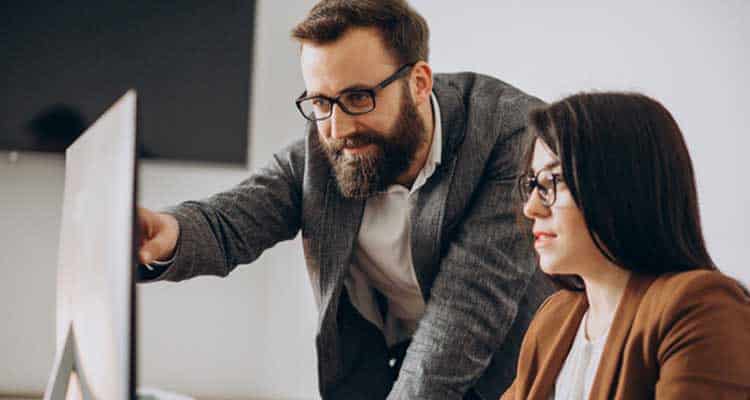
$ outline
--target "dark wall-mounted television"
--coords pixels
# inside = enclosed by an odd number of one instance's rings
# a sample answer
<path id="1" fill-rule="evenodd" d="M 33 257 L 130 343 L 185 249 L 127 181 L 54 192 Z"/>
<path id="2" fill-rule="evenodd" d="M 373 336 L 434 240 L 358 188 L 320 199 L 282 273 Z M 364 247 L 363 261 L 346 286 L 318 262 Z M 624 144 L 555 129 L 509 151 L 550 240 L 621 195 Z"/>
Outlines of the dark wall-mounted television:
<path id="1" fill-rule="evenodd" d="M 144 0 L 116 0 L 28 1 L 14 0 L 0 4 L 0 150 L 61 152 L 107 108 L 130 87 L 138 91 L 141 135 L 140 156 L 150 158 L 246 164 L 247 160 L 249 115 L 255 8 L 255 0 L 182 0 L 175 2 Z"/>

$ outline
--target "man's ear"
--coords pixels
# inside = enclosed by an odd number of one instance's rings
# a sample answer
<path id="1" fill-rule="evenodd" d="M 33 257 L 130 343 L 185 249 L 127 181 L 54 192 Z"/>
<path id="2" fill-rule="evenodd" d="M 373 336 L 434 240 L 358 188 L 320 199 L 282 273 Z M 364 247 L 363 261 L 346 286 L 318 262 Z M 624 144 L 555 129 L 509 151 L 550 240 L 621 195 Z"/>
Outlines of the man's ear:
<path id="1" fill-rule="evenodd" d="M 423 61 L 419 61 L 414 66 L 410 74 L 410 82 L 409 86 L 411 91 L 412 96 L 417 106 L 429 101 L 433 86 L 432 71 L 430 65 Z"/>

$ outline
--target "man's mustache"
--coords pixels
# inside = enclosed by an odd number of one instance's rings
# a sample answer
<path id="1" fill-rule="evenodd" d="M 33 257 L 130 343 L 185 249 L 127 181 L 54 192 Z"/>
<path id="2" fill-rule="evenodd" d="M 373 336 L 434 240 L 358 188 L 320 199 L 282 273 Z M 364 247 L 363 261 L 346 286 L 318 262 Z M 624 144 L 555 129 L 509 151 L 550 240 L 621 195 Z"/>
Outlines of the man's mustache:
<path id="1" fill-rule="evenodd" d="M 329 148 L 334 154 L 339 155 L 344 148 L 353 148 L 371 144 L 375 144 L 381 146 L 385 145 L 386 141 L 381 135 L 373 132 L 361 132 L 339 139 L 330 139 L 326 141 Z"/>

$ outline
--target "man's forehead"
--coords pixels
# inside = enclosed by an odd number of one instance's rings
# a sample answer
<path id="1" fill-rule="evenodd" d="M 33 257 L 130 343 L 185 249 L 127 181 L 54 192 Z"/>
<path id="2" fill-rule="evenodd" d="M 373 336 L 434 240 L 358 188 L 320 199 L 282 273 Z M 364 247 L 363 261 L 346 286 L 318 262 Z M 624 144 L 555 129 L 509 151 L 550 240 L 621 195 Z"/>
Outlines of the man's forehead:
<path id="1" fill-rule="evenodd" d="M 388 76 L 397 67 L 395 59 L 386 49 L 376 31 L 372 30 L 353 29 L 334 42 L 325 44 L 303 43 L 300 58 L 303 77 L 308 92 L 320 92 L 332 94 L 353 85 L 373 85 Z"/>

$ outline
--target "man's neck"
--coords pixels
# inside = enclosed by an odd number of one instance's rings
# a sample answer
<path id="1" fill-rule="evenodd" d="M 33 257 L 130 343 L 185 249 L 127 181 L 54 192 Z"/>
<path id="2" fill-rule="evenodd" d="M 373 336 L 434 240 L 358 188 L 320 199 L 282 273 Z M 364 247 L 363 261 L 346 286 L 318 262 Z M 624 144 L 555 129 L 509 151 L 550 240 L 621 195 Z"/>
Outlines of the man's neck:
<path id="1" fill-rule="evenodd" d="M 414 159 L 406 172 L 402 174 L 396 179 L 396 183 L 404 186 L 410 188 L 423 168 L 429 156 L 432 145 L 432 141 L 434 136 L 435 124 L 440 122 L 434 120 L 434 115 L 432 103 L 432 99 L 429 101 L 425 102 L 418 107 L 418 112 L 424 123 L 425 130 L 424 139 L 420 144 L 415 154 Z"/>

